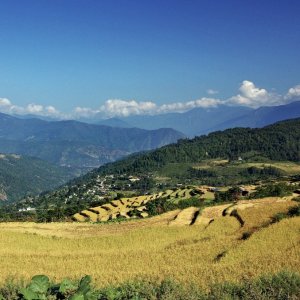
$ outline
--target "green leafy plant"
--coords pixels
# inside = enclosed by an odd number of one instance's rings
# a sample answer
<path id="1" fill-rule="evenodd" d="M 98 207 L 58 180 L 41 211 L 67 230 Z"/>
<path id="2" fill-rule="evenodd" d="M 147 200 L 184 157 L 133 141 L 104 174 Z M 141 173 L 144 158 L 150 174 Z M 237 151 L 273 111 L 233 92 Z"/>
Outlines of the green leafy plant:
<path id="1" fill-rule="evenodd" d="M 44 275 L 37 275 L 32 278 L 30 283 L 25 287 L 19 289 L 20 299 L 25 300 L 35 300 L 58 299 L 81 300 L 97 300 L 97 295 L 91 286 L 91 276 L 85 276 L 80 280 L 79 284 L 76 284 L 72 281 L 68 279 L 63 279 L 60 284 L 55 285 L 51 285 L 48 277 Z M 0 300 L 5 299 L 0 293 Z"/>
<path id="2" fill-rule="evenodd" d="M 84 276 L 78 284 L 68 279 L 63 279 L 60 283 L 56 284 L 50 283 L 48 277 L 44 275 L 35 275 L 25 289 L 12 282 L 7 282 L 5 286 L 0 287 L 0 300 L 25 300 L 29 299 L 36 300 L 44 299 L 75 300 L 136 300 L 154 299 L 169 300 L 173 299 L 184 300 L 200 300 L 225 299 L 249 300 L 256 299 L 266 300 L 272 299 L 276 300 L 295 299 L 300 299 L 300 274 L 295 272 L 284 271 L 277 273 L 264 275 L 255 279 L 246 279 L 238 283 L 225 282 L 212 285 L 205 291 L 194 285 L 183 285 L 171 279 L 166 279 L 162 281 L 157 280 L 141 279 L 108 286 L 96 291 L 91 285 L 91 276 Z"/>
<path id="3" fill-rule="evenodd" d="M 66 297 L 66 296 L 70 295 L 76 291 L 78 286 L 73 282 L 69 279 L 65 278 L 67 279 L 63 279 L 59 286 L 58 292 Z"/>
<path id="4" fill-rule="evenodd" d="M 87 276 L 83 277 L 80 282 L 78 288 L 76 292 L 73 296 L 70 297 L 70 300 L 97 300 L 97 295 L 92 289 L 90 283 L 91 285 L 91 278 L 88 274 Z"/>
<path id="5" fill-rule="evenodd" d="M 49 278 L 47 276 L 43 275 L 37 275 L 32 278 L 32 279 L 29 285 L 25 288 L 21 288 L 20 292 L 22 293 L 24 299 L 29 300 L 40 300 L 47 299 L 47 293 L 50 286 Z"/>

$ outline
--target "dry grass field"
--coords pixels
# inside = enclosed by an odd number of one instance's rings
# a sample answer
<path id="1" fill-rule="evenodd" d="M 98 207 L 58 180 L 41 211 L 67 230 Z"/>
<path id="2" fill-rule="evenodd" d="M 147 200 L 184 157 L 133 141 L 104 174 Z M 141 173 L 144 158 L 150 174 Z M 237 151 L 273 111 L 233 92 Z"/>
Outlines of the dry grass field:
<path id="1" fill-rule="evenodd" d="M 299 174 L 300 170 L 300 164 L 295 162 L 291 162 L 287 161 L 288 162 L 281 162 L 263 163 L 248 163 L 244 164 L 245 166 L 250 167 L 256 167 L 260 168 L 267 167 L 274 167 L 282 170 L 292 175 L 293 174 Z"/>
<path id="2" fill-rule="evenodd" d="M 65 277 L 78 278 L 89 273 L 98 287 L 131 279 L 145 277 L 161 279 L 171 277 L 183 283 L 193 282 L 204 288 L 213 283 L 228 281 L 238 282 L 244 278 L 256 277 L 262 274 L 288 269 L 294 271 L 300 271 L 300 218 L 295 216 L 270 225 L 271 216 L 296 204 L 288 199 L 281 201 L 268 199 L 264 201 L 257 201 L 252 205 L 245 206 L 246 203 L 238 203 L 235 208 L 244 222 L 242 227 L 237 218 L 225 212 L 229 210 L 228 206 L 210 207 L 200 213 L 191 227 L 184 221 L 191 218 L 192 208 L 185 213 L 175 211 L 151 218 L 110 224 L 74 223 L 54 223 L 46 224 L 24 223 L 0 223 L 0 282 L 3 283 L 7 278 L 12 277 L 27 280 L 35 274 L 47 274 L 52 280 L 59 280 Z M 181 213 L 182 226 L 168 226 Z M 241 239 L 241 235 L 245 229 L 253 229 L 251 236 L 245 240 Z M 201 222 L 201 218 L 212 218 L 211 222 Z"/>
<path id="3" fill-rule="evenodd" d="M 291 175 L 295 174 L 299 174 L 300 170 L 300 164 L 295 162 L 285 161 L 274 161 L 270 162 L 243 162 L 236 166 L 236 167 L 243 168 L 255 167 L 259 168 L 274 167 L 280 169 L 285 172 L 286 172 Z M 227 160 L 207 160 L 207 161 L 200 163 L 195 164 L 194 163 L 193 168 L 198 169 L 209 169 L 213 167 L 224 166 L 225 166 L 230 162 Z"/>

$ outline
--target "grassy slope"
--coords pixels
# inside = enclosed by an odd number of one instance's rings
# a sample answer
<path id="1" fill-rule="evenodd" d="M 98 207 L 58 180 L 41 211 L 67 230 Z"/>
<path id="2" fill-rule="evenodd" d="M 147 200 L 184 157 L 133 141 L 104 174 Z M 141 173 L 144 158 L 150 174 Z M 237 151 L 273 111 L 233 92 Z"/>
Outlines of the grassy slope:
<path id="1" fill-rule="evenodd" d="M 221 175 L 223 174 L 221 173 L 228 174 L 228 172 L 236 173 L 240 171 L 251 167 L 262 168 L 274 167 L 289 175 L 295 175 L 300 173 L 300 163 L 296 162 L 284 161 L 277 161 L 267 160 L 259 162 L 249 160 L 249 161 L 234 162 L 232 163 L 228 162 L 228 160 L 217 159 L 205 160 L 199 163 L 172 163 L 168 164 L 156 172 L 156 176 L 162 176 L 171 177 L 175 175 L 177 176 L 181 176 L 185 175 L 188 169 L 192 168 L 200 170 L 208 170 L 217 172 Z"/>
<path id="2" fill-rule="evenodd" d="M 162 278 L 170 276 L 183 283 L 193 282 L 204 287 L 216 282 L 230 281 L 237 282 L 246 277 L 252 278 L 268 272 L 272 273 L 285 269 L 297 271 L 300 267 L 300 252 L 297 246 L 299 237 L 300 223 L 300 217 L 291 218 L 255 231 L 248 240 L 240 240 L 243 230 L 236 218 L 228 216 L 215 218 L 214 222 L 209 225 L 179 226 L 166 226 L 167 222 L 173 218 L 175 213 L 171 212 L 166 215 L 139 221 L 128 222 L 121 224 L 49 224 L 13 223 L 0 225 L 0 241 L 2 245 L 0 252 L 1 257 L 6 257 L 1 263 L 0 283 L 10 276 L 28 279 L 35 274 L 46 274 L 57 280 L 66 277 L 78 278 L 85 274 L 91 274 L 97 286 L 102 286 L 112 282 L 119 283 L 130 279 L 143 277 Z M 254 220 L 249 217 L 252 209 L 258 210 L 269 221 L 272 214 L 285 209 L 281 204 L 275 209 L 269 210 L 271 204 L 254 207 L 250 207 L 243 211 L 248 227 L 244 230 L 254 227 L 259 220 Z"/>

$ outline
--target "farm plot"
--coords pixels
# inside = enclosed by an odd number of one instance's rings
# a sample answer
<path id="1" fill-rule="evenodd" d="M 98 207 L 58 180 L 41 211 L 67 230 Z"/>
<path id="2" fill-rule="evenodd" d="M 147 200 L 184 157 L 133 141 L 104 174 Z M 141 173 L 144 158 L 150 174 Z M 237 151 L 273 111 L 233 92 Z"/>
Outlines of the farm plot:
<path id="1" fill-rule="evenodd" d="M 273 221 L 274 216 L 279 213 L 286 213 L 289 208 L 297 205 L 296 201 L 292 201 L 292 197 L 286 197 L 282 198 L 278 197 L 270 197 L 254 200 L 241 200 L 234 204 L 227 204 L 209 207 L 206 207 L 193 222 L 194 225 L 209 225 L 217 220 L 224 218 L 226 219 L 231 218 L 235 218 L 238 223 L 239 223 L 240 227 L 239 233 L 241 234 L 242 238 L 246 238 L 258 230 L 270 225 Z"/>
<path id="2" fill-rule="evenodd" d="M 210 207 L 201 211 L 197 218 L 205 217 L 215 219 L 209 225 L 190 223 L 195 215 L 193 209 L 172 211 L 152 218 L 133 220 L 129 222 L 101 224 L 89 223 L 0 223 L 0 253 L 1 261 L 0 284 L 11 278 L 27 283 L 30 278 L 37 274 L 45 274 L 57 281 L 67 277 L 74 279 L 90 273 L 97 288 L 138 278 L 160 280 L 171 278 L 182 284 L 193 284 L 207 289 L 211 284 L 227 281 L 238 282 L 265 274 L 270 274 L 284 270 L 300 272 L 299 246 L 300 217 L 289 218 L 261 227 L 260 218 L 267 218 L 286 209 L 281 205 L 297 205 L 297 203 L 286 199 L 266 199 L 236 203 L 241 206 L 236 208 L 244 222 L 243 228 L 235 217 L 226 214 L 230 208 L 220 206 Z M 257 229 L 246 240 L 240 237 L 247 225 Z M 179 226 L 169 226 L 175 219 L 185 221 Z M 255 219 L 254 210 L 261 215 Z M 254 206 L 244 206 L 251 202 Z"/>
<path id="3" fill-rule="evenodd" d="M 81 222 L 89 221 L 94 222 L 104 222 L 110 220 L 114 220 L 120 218 L 126 219 L 135 218 L 143 218 L 148 217 L 149 213 L 148 215 L 146 204 L 150 201 L 160 198 L 164 199 L 167 201 L 177 202 L 181 199 L 188 199 L 196 196 L 200 196 L 201 192 L 200 188 L 193 187 L 184 188 L 172 189 L 157 193 L 149 195 L 144 195 L 135 197 L 127 198 L 122 198 L 118 200 L 114 200 L 109 203 L 100 206 L 94 207 L 89 208 L 73 215 L 73 219 L 76 221 Z"/>

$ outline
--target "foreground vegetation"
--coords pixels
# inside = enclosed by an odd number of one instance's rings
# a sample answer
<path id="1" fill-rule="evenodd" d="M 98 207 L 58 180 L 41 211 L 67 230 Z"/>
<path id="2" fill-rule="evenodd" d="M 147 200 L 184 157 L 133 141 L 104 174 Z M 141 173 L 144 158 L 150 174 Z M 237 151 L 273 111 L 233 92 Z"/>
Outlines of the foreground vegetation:
<path id="1" fill-rule="evenodd" d="M 137 300 L 148 299 L 156 299 L 167 300 L 176 299 L 181 300 L 238 299 L 250 300 L 261 299 L 272 299 L 276 300 L 297 299 L 300 297 L 300 277 L 299 273 L 287 272 L 281 272 L 273 275 L 265 275 L 255 279 L 249 280 L 244 280 L 239 284 L 226 282 L 222 284 L 217 284 L 209 286 L 207 290 L 200 289 L 193 285 L 188 286 L 184 286 L 170 279 L 163 280 L 158 282 L 153 280 L 137 280 L 123 283 L 119 285 L 111 285 L 100 289 L 96 289 L 91 286 L 91 280 L 90 276 L 85 276 L 78 282 L 65 279 L 58 283 L 50 283 L 49 278 L 43 275 L 33 277 L 29 285 L 25 286 L 9 283 L 0 288 L 0 298 L 13 300 L 54 299 L 87 300 L 126 300 L 133 299 Z"/>

